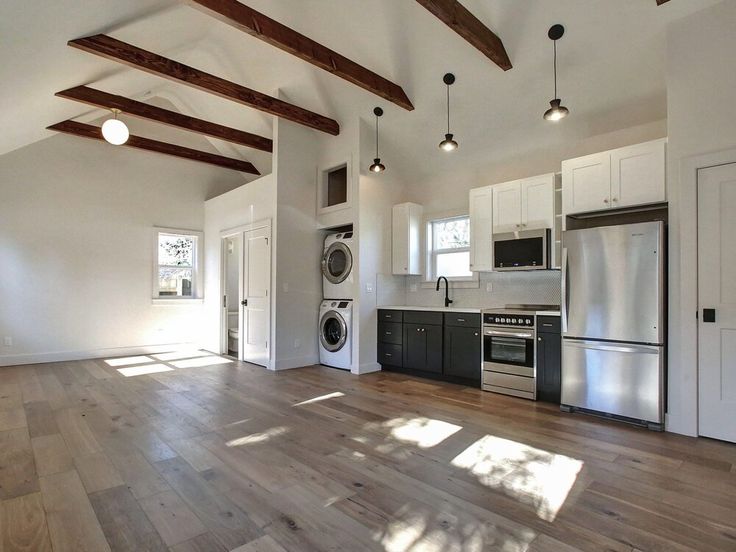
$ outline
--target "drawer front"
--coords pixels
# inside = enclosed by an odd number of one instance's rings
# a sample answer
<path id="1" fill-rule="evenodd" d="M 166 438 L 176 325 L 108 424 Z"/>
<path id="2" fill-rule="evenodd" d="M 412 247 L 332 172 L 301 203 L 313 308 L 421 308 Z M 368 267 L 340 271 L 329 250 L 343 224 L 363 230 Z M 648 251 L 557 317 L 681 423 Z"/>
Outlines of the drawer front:
<path id="1" fill-rule="evenodd" d="M 403 312 L 396 310 L 388 310 L 378 309 L 378 322 L 388 322 L 401 323 L 403 320 Z"/>
<path id="2" fill-rule="evenodd" d="M 444 322 L 446 326 L 465 327 L 480 328 L 481 322 L 481 315 L 476 313 L 444 313 Z"/>
<path id="3" fill-rule="evenodd" d="M 401 345 L 382 343 L 378 343 L 378 360 L 379 364 L 398 367 L 403 367 L 403 350 Z"/>
<path id="4" fill-rule="evenodd" d="M 560 317 L 556 316 L 537 316 L 537 331 L 540 332 L 551 333 L 555 333 L 559 334 L 561 331 L 561 321 Z"/>
<path id="5" fill-rule="evenodd" d="M 493 372 L 483 371 L 483 384 L 488 385 L 518 390 L 533 393 L 535 390 L 535 379 L 527 377 Z"/>
<path id="6" fill-rule="evenodd" d="M 441 326 L 443 323 L 443 312 L 419 311 L 405 311 L 403 319 L 405 323 L 416 324 L 437 325 Z"/>
<path id="7" fill-rule="evenodd" d="M 402 323 L 386 322 L 379 322 L 378 329 L 378 342 L 402 345 Z"/>

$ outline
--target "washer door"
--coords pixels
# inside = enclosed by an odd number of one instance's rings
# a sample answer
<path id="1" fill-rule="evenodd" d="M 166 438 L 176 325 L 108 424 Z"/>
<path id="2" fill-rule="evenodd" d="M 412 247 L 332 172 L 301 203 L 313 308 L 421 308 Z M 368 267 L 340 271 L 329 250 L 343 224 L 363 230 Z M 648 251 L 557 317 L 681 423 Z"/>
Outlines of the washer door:
<path id="1" fill-rule="evenodd" d="M 337 311 L 331 310 L 323 315 L 320 321 L 320 341 L 322 346 L 329 352 L 337 352 L 345 345 L 347 338 L 347 333 L 348 329 L 344 318 Z"/>
<path id="2" fill-rule="evenodd" d="M 345 244 L 341 242 L 336 242 L 328 247 L 323 256 L 322 263 L 322 271 L 325 278 L 332 284 L 338 284 L 346 280 L 350 274 L 353 264 L 352 254 L 349 247 Z"/>

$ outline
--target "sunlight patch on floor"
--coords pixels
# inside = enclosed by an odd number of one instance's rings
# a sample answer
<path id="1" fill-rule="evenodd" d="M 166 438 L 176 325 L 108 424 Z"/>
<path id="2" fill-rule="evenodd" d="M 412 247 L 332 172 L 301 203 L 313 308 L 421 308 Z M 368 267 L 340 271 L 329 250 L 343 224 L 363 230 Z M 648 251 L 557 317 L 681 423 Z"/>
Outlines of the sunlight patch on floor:
<path id="1" fill-rule="evenodd" d="M 300 406 L 334 398 L 343 397 L 345 393 L 339 392 L 331 393 L 316 397 L 297 403 L 291 406 Z"/>
<path id="2" fill-rule="evenodd" d="M 421 448 L 430 448 L 435 446 L 462 429 L 463 427 L 440 420 L 423 417 L 408 418 L 400 417 L 376 425 L 372 428 L 389 428 L 391 437 L 405 443 L 409 443 L 417 446 Z"/>
<path id="3" fill-rule="evenodd" d="M 158 360 L 163 361 L 179 360 L 213 355 L 210 352 L 193 349 L 191 350 L 182 350 L 150 355 L 152 357 Z"/>
<path id="4" fill-rule="evenodd" d="M 475 476 L 481 484 L 493 488 L 499 489 L 524 502 L 535 505 L 538 517 L 547 521 L 553 521 L 565 501 L 583 466 L 583 461 L 531 447 L 522 443 L 489 435 L 486 435 L 471 445 L 452 460 L 452 465 L 466 469 Z"/>
<path id="5" fill-rule="evenodd" d="M 126 366 L 136 364 L 141 364 L 154 362 L 154 360 L 148 356 L 132 356 L 130 357 L 113 358 L 104 360 L 105 363 L 112 367 Z"/>
<path id="6" fill-rule="evenodd" d="M 225 444 L 229 447 L 233 447 L 256 444 L 268 441 L 273 438 L 284 434 L 291 430 L 290 428 L 283 426 L 277 426 L 262 432 L 252 434 L 231 440 Z"/>
<path id="7" fill-rule="evenodd" d="M 122 368 L 118 368 L 117 371 L 125 377 L 130 377 L 165 372 L 172 371 L 174 369 L 164 364 L 147 364 L 147 365 Z"/>
<path id="8" fill-rule="evenodd" d="M 219 365 L 232 363 L 233 360 L 213 355 L 197 358 L 192 358 L 184 360 L 174 361 L 169 363 L 177 368 L 185 368 L 202 367 Z"/>

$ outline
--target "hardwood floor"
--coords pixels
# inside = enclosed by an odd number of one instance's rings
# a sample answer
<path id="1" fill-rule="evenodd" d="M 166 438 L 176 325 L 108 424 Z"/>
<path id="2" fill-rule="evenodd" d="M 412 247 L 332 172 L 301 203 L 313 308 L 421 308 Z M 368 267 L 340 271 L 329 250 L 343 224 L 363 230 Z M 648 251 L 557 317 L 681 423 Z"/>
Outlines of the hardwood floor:
<path id="1" fill-rule="evenodd" d="M 736 445 L 709 440 L 655 433 L 576 414 L 563 414 L 554 406 L 388 373 L 359 376 L 319 366 L 277 373 L 201 353 L 172 353 L 121 359 L 106 359 L 0 368 L 0 551 L 193 551 L 284 552 L 335 551 L 444 552 L 494 550 L 513 552 L 736 550 Z"/>

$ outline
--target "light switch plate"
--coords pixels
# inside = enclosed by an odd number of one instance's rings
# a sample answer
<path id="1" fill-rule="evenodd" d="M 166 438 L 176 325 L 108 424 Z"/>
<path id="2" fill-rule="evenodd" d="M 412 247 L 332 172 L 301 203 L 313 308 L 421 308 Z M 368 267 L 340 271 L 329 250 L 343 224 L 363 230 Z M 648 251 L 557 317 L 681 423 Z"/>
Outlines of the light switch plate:
<path id="1" fill-rule="evenodd" d="M 369 283 L 371 282 L 367 283 L 366 282 L 365 289 L 367 293 L 373 293 L 374 291 L 374 287 L 373 283 Z"/>
<path id="2" fill-rule="evenodd" d="M 11 336 L 5 336 L 4 339 L 4 346 L 7 347 L 12 347 L 13 343 L 13 340 Z"/>
<path id="3" fill-rule="evenodd" d="M 418 287 L 416 283 L 412 283 L 411 285 L 410 283 L 409 291 L 412 292 L 417 292 L 418 288 Z"/>
<path id="4" fill-rule="evenodd" d="M 487 282 L 486 285 L 486 291 L 488 292 L 492 292 L 493 290 L 493 283 L 491 282 Z"/>

